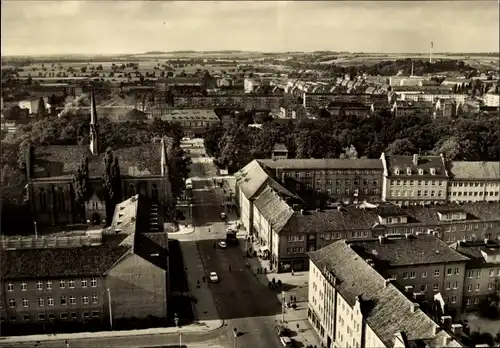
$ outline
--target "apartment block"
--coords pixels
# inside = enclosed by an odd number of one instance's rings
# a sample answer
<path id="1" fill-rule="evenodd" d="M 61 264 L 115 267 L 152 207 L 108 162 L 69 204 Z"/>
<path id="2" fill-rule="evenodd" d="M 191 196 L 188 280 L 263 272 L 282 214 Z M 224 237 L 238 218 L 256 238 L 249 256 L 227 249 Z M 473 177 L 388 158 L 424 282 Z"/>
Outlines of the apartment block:
<path id="1" fill-rule="evenodd" d="M 450 178 L 448 182 L 448 190 L 447 195 L 449 201 L 460 203 L 467 202 L 494 201 L 498 202 L 500 199 L 500 162 L 454 161 L 449 164 L 449 169 Z"/>
<path id="2" fill-rule="evenodd" d="M 448 174 L 445 161 L 443 156 L 420 156 L 416 154 L 412 156 L 389 156 L 382 152 L 381 158 L 384 170 L 383 176 L 382 195 L 382 200 L 396 203 L 396 204 L 405 206 L 419 204 L 437 204 L 446 202 L 447 198 L 447 190 Z"/>
<path id="3" fill-rule="evenodd" d="M 91 322 L 110 323 L 109 319 L 158 317 L 166 319 L 170 293 L 168 263 L 168 236 L 161 228 L 151 233 L 151 214 L 161 211 L 144 196 L 137 195 L 117 205 L 112 223 L 108 232 L 99 239 L 100 245 L 67 246 L 69 243 L 38 246 L 39 243 L 21 244 L 15 249 L 1 250 L 1 320 L 7 325 L 56 323 L 63 325 L 70 322 L 86 323 Z"/>
<path id="4" fill-rule="evenodd" d="M 422 345 L 428 347 L 459 347 L 464 346 L 455 339 L 454 333 L 440 329 L 439 324 L 435 322 L 419 308 L 419 304 L 411 300 L 374 267 L 356 252 L 353 246 L 343 241 L 338 241 L 322 249 L 307 254 L 310 259 L 308 311 L 308 319 L 326 347 L 410 347 Z M 454 327 L 455 333 L 458 334 L 460 327 Z"/>
<path id="5" fill-rule="evenodd" d="M 499 242 L 486 239 L 485 240 L 469 241 L 465 240 L 452 244 L 450 247 L 470 259 L 466 263 L 466 271 L 464 279 L 463 300 L 462 306 L 466 310 L 473 310 L 477 309 L 483 300 L 488 300 L 500 291 L 500 246 Z"/>
<path id="6" fill-rule="evenodd" d="M 460 308 L 462 303 L 464 277 L 467 258 L 454 250 L 436 236 L 432 234 L 425 234 L 413 235 L 407 234 L 403 236 L 380 236 L 376 239 L 357 241 L 350 241 L 346 243 L 385 277 L 393 279 L 396 286 L 406 293 L 421 293 L 426 300 L 432 300 L 436 294 L 440 293 L 450 308 Z"/>

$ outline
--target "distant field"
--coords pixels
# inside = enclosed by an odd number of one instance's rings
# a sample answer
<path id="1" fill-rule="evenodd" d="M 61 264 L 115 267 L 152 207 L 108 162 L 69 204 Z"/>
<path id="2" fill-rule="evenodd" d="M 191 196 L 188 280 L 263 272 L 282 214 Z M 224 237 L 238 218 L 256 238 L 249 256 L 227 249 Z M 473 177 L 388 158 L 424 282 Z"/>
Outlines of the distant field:
<path id="1" fill-rule="evenodd" d="M 351 56 L 341 57 L 335 60 L 332 60 L 319 63 L 322 64 L 333 64 L 340 66 L 347 66 L 369 64 L 374 64 L 383 60 L 412 59 L 421 59 L 425 60 L 429 59 L 429 54 L 408 54 L 392 55 L 388 54 L 386 55 L 381 55 Z M 481 69 L 487 69 L 498 70 L 499 64 L 499 58 L 494 56 L 476 56 L 468 57 L 470 56 L 448 55 L 433 55 L 432 59 L 449 59 L 462 60 L 473 67 Z"/>

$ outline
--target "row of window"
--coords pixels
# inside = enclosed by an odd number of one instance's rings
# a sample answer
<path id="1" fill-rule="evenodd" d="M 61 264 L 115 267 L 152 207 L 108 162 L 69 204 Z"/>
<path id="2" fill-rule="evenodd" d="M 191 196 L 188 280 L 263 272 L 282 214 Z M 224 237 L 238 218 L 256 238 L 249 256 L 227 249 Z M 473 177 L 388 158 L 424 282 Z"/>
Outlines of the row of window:
<path id="1" fill-rule="evenodd" d="M 60 296 L 60 305 L 68 305 L 68 303 L 71 305 L 76 305 L 76 297 L 72 296 L 66 297 L 68 296 Z M 47 306 L 52 307 L 54 306 L 55 302 L 53 297 L 47 297 L 46 300 Z M 95 294 L 91 296 L 91 304 L 99 304 L 99 296 Z M 38 301 L 38 307 L 45 307 L 45 298 L 39 296 Z M 23 308 L 29 308 L 29 303 L 28 299 L 24 298 L 20 301 Z M 88 296 L 81 296 L 81 304 L 86 305 L 90 303 Z M 9 299 L 8 302 L 9 308 L 16 308 L 16 299 Z"/>
<path id="2" fill-rule="evenodd" d="M 366 195 L 370 194 L 377 195 L 379 194 L 379 189 L 377 188 L 370 190 L 367 188 L 365 188 L 361 191 Z M 343 192 L 347 195 L 351 195 L 351 190 L 350 188 L 345 188 Z M 339 195 L 342 194 L 342 189 L 337 187 L 335 190 L 335 194 Z M 328 188 L 327 190 L 326 188 L 326 193 L 331 195 L 334 192 L 332 188 Z M 360 189 L 354 189 L 353 191 L 352 189 L 352 194 L 356 194 L 355 195 L 359 194 Z M 296 190 L 301 190 L 302 186 L 299 182 L 296 185 Z M 325 192 L 322 188 L 318 188 L 315 190 L 319 193 L 321 193 Z M 306 184 L 306 188 L 310 190 L 311 189 L 313 188 L 312 184 Z"/>
<path id="3" fill-rule="evenodd" d="M 95 319 L 100 318 L 100 311 L 94 311 L 90 312 L 81 312 L 81 319 L 88 319 L 93 318 Z M 56 314 L 52 313 L 48 314 L 40 313 L 38 316 L 38 321 L 52 320 L 56 320 Z M 60 319 L 63 320 L 69 320 L 67 319 L 75 320 L 79 317 L 76 312 L 71 312 L 68 317 L 68 313 L 60 313 Z M 28 314 L 22 315 L 23 321 L 32 321 L 32 316 Z M 10 315 L 10 321 L 14 323 L 18 319 L 16 315 Z"/>
<path id="4" fill-rule="evenodd" d="M 306 171 L 308 172 L 296 171 L 287 171 L 284 173 L 285 177 L 291 177 L 293 176 L 297 178 L 301 177 L 304 172 L 306 177 L 312 177 L 312 174 L 317 175 L 354 175 L 352 174 L 360 175 L 365 174 L 367 175 L 376 174 L 380 172 L 379 170 L 362 169 L 350 170 L 346 170 L 339 169 L 335 170 L 323 170 L 314 172 Z M 374 186 L 376 181 L 378 184 L 378 180 L 374 180 Z M 332 180 L 326 180 L 331 181 Z"/>
<path id="5" fill-rule="evenodd" d="M 482 273 L 480 269 L 478 270 L 469 270 L 468 273 L 468 278 L 470 279 L 474 278 L 474 273 L 476 276 L 476 278 L 480 278 Z M 500 269 L 496 270 L 494 269 L 490 269 L 488 273 L 489 277 L 500 276 Z"/>
<path id="6" fill-rule="evenodd" d="M 478 196 L 482 197 L 483 195 L 483 191 L 475 192 L 477 191 L 471 192 L 473 191 L 466 191 L 464 192 L 450 192 L 448 193 L 452 195 L 450 196 Z M 489 192 L 484 192 L 484 196 L 499 196 L 499 192 L 497 191 L 487 191 Z"/>
<path id="7" fill-rule="evenodd" d="M 397 190 L 390 190 L 390 196 L 393 197 L 402 197 L 400 196 L 409 197 L 407 196 L 414 197 L 415 195 L 415 191 L 413 190 L 401 190 L 403 191 Z M 431 192 L 430 190 L 430 197 L 442 197 L 444 192 L 440 190 L 436 192 L 436 191 L 432 190 Z M 429 195 L 429 191 L 427 190 L 421 191 L 423 190 L 417 190 L 417 197 L 423 197 L 421 196 L 428 197 Z"/>
<path id="8" fill-rule="evenodd" d="M 485 187 L 485 185 L 485 183 L 481 182 L 452 182 L 451 185 L 453 187 Z M 500 186 L 500 184 L 498 183 L 487 183 L 487 185 L 486 186 L 491 187 L 496 187 Z"/>
<path id="9" fill-rule="evenodd" d="M 390 180 L 390 185 L 393 186 L 424 186 L 422 185 L 431 186 L 444 186 L 445 181 L 437 180 L 401 180 L 397 179 L 399 180 Z"/>
<path id="10" fill-rule="evenodd" d="M 88 279 L 81 279 L 81 288 L 88 288 Z M 69 289 L 75 289 L 75 281 L 70 279 L 67 283 Z M 90 286 L 94 288 L 97 287 L 97 278 L 92 278 L 90 282 Z M 66 289 L 66 281 L 60 279 L 59 284 L 60 289 Z M 43 281 L 37 281 L 36 290 L 43 290 Z M 53 285 L 52 281 L 46 281 L 46 289 L 51 291 Z M 21 291 L 27 291 L 28 287 L 26 282 L 21 282 Z M 7 291 L 14 291 L 14 283 L 7 283 Z"/>
<path id="11" fill-rule="evenodd" d="M 491 291 L 496 289 L 496 287 L 494 283 L 488 283 L 488 287 L 486 288 Z M 467 287 L 467 291 L 470 292 L 474 291 L 473 290 L 473 285 L 471 284 L 470 283 Z M 480 284 L 476 284 L 474 288 L 476 292 L 480 291 Z"/>
<path id="12" fill-rule="evenodd" d="M 416 272 L 414 271 L 410 271 L 412 272 L 402 272 L 402 279 L 415 279 L 416 277 Z M 440 275 L 440 269 L 435 269 L 434 272 L 434 277 L 439 277 Z M 427 276 L 427 271 L 425 270 L 423 271 L 421 271 L 421 278 L 426 278 Z M 458 276 L 459 273 L 459 268 L 455 268 L 455 271 Z M 397 274 L 394 274 L 392 278 L 397 279 Z"/>

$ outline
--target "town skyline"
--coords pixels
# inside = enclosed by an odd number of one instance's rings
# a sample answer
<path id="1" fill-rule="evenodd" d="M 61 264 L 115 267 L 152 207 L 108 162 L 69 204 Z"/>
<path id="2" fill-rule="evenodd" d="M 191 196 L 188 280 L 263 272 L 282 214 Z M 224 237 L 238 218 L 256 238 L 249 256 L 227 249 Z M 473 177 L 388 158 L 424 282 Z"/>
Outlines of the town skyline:
<path id="1" fill-rule="evenodd" d="M 287 1 L 269 2 L 150 2 L 140 1 L 126 2 L 54 1 L 24 2 L 4 1 L 2 5 L 2 56 L 14 55 L 97 54 L 135 54 L 152 51 L 172 52 L 189 50 L 198 51 L 236 50 L 261 52 L 330 51 L 393 53 L 424 53 L 429 51 L 431 41 L 435 52 L 498 52 L 498 6 L 496 1 L 452 2 L 359 2 L 355 1 L 337 2 L 291 2 Z M 20 26 L 20 21 L 29 24 Z"/>

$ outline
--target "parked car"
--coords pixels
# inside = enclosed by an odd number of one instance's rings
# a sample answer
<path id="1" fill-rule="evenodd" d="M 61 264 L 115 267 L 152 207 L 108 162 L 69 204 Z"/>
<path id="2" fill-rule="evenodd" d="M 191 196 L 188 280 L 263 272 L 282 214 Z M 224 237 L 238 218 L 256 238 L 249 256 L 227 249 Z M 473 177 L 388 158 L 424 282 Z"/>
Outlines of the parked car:
<path id="1" fill-rule="evenodd" d="M 288 336 L 288 329 L 284 326 L 285 325 L 280 324 L 276 325 L 275 329 L 278 336 L 278 337 L 287 336 Z"/>
<path id="2" fill-rule="evenodd" d="M 220 248 L 224 248 L 223 249 L 227 247 L 227 245 L 225 241 L 221 241 L 218 243 Z"/>
<path id="3" fill-rule="evenodd" d="M 218 276 L 216 272 L 211 272 L 209 276 L 210 281 L 211 283 L 215 283 L 219 282 L 219 280 Z"/>
<path id="4" fill-rule="evenodd" d="M 281 336 L 280 339 L 281 344 L 286 348 L 293 348 L 294 346 L 292 341 L 289 337 L 283 336 Z"/>
<path id="5" fill-rule="evenodd" d="M 223 221 L 224 220 L 228 217 L 227 216 L 225 212 L 221 212 L 220 217 Z"/>

